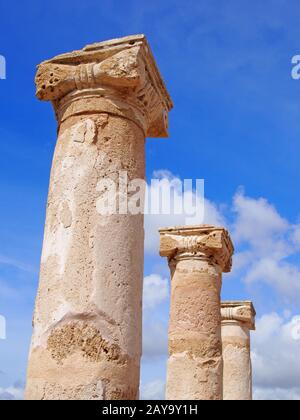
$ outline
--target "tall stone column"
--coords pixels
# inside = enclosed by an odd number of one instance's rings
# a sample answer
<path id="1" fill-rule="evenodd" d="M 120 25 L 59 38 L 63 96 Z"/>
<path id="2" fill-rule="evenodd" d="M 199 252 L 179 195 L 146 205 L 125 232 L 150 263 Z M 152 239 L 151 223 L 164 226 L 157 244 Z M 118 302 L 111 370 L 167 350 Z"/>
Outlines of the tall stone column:
<path id="1" fill-rule="evenodd" d="M 128 181 L 145 178 L 145 137 L 167 137 L 167 120 L 172 104 L 145 37 L 140 35 L 90 45 L 81 50 L 61 55 L 42 63 L 38 68 L 36 79 L 38 99 L 52 102 L 58 122 L 58 137 L 51 174 L 39 286 L 34 317 L 34 328 L 29 361 L 26 394 L 26 399 L 137 399 L 139 392 L 140 362 L 142 342 L 141 333 L 144 232 L 142 214 L 124 214 L 124 206 L 118 214 L 102 214 L 99 203 L 106 191 L 99 182 L 105 179 L 118 183 L 120 172 L 127 171 Z"/>
<path id="2" fill-rule="evenodd" d="M 224 362 L 223 384 L 224 400 L 252 400 L 252 372 L 250 348 L 250 330 L 255 330 L 255 311 L 252 302 L 246 301 L 236 301 L 232 302 L 223 302 L 221 306 L 222 328 L 223 364 Z"/>
<path id="3" fill-rule="evenodd" d="M 171 300 L 169 334 L 169 353 L 166 396 L 168 400 L 177 400 L 181 399 L 194 400 L 222 400 L 222 375 L 223 371 L 222 360 L 220 295 L 222 280 L 222 272 L 229 272 L 231 268 L 231 262 L 233 251 L 233 246 L 228 233 L 225 229 L 212 226 L 202 225 L 203 226 L 181 227 L 169 228 L 160 230 L 160 255 L 168 258 L 171 271 Z"/>

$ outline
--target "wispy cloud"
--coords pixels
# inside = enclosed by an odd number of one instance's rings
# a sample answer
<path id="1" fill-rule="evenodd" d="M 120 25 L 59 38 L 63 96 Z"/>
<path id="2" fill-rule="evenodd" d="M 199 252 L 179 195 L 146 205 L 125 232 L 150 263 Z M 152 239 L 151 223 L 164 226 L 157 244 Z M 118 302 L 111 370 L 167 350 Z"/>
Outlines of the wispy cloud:
<path id="1" fill-rule="evenodd" d="M 6 265 L 14 268 L 18 270 L 26 272 L 32 274 L 38 274 L 39 271 L 38 268 L 32 265 L 14 258 L 8 257 L 0 254 L 0 265 Z"/>
<path id="2" fill-rule="evenodd" d="M 188 205 L 181 214 L 149 214 L 145 215 L 145 250 L 147 255 L 158 255 L 159 251 L 159 229 L 168 226 L 176 226 L 185 225 L 190 218 L 194 210 Z M 166 170 L 158 170 L 153 172 L 153 179 L 157 179 L 161 182 L 166 181 L 171 182 L 174 189 L 173 201 L 179 201 L 179 197 L 186 201 L 188 203 L 197 203 L 198 208 L 201 208 L 203 202 L 203 198 L 198 196 L 197 192 L 194 190 L 185 190 L 182 192 L 182 180 L 177 176 Z M 217 205 L 206 199 L 204 199 L 204 215 L 194 217 L 194 224 L 199 224 L 203 223 L 217 225 L 226 225 L 226 221 Z M 153 195 L 155 197 L 160 197 L 158 193 L 160 186 L 157 184 L 153 185 L 148 185 L 149 195 Z"/>
<path id="3" fill-rule="evenodd" d="M 14 385 L 4 388 L 0 388 L 0 401 L 3 400 L 23 400 L 24 394 L 24 384 L 20 382 L 16 382 Z"/>
<path id="4" fill-rule="evenodd" d="M 158 380 L 151 381 L 145 384 L 142 384 L 141 389 L 141 399 L 144 400 L 164 400 L 165 398 L 165 382 L 160 379 L 156 379 Z"/>
<path id="5" fill-rule="evenodd" d="M 251 285 L 257 283 L 264 284 L 277 293 L 278 299 L 287 304 L 297 305 L 300 301 L 300 260 L 298 236 L 299 234 L 299 225 L 290 222 L 281 216 L 273 205 L 263 198 L 252 198 L 246 196 L 243 190 L 239 190 L 233 199 L 233 205 L 232 209 L 234 218 L 232 225 L 232 234 L 237 251 L 235 258 L 237 263 L 233 273 L 234 276 L 239 276 L 246 284 Z"/>
<path id="6" fill-rule="evenodd" d="M 256 331 L 252 336 L 252 356 L 255 390 L 255 399 L 300 399 L 300 366 L 299 351 L 300 341 L 296 340 L 293 332 L 295 328 L 297 319 L 288 313 L 280 314 L 275 312 L 264 315 L 258 319 L 256 325 Z"/>

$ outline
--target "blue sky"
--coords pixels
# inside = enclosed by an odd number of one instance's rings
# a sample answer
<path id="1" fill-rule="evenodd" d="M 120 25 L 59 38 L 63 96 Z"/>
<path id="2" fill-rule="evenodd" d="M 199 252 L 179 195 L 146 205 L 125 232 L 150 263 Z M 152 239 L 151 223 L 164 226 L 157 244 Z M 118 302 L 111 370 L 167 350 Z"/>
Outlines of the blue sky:
<path id="1" fill-rule="evenodd" d="M 0 81 L 0 187 L 1 195 L 0 218 L 0 313 L 7 318 L 7 340 L 0 342 L 0 395 L 18 397 L 25 377 L 27 355 L 31 332 L 31 320 L 37 284 L 50 168 L 56 137 L 56 124 L 51 106 L 35 99 L 34 74 L 38 63 L 57 54 L 80 48 L 89 43 L 136 33 L 146 34 L 175 105 L 170 117 L 170 139 L 148 139 L 146 148 L 148 180 L 158 170 L 170 171 L 169 177 L 204 178 L 208 203 L 207 217 L 210 221 L 223 222 L 230 230 L 236 245 L 235 267 L 233 273 L 224 277 L 223 299 L 253 299 L 258 313 L 258 330 L 253 338 L 256 398 L 300 398 L 300 362 L 298 358 L 300 341 L 290 339 L 289 333 L 295 316 L 299 314 L 300 292 L 300 197 L 299 193 L 300 81 L 291 79 L 292 57 L 300 52 L 299 2 L 295 0 L 251 0 L 163 0 L 101 0 L 66 0 L 47 2 L 31 0 L 17 4 L 1 1 L 0 6 L 0 54 L 6 57 L 8 79 Z M 142 392 L 148 397 L 161 395 L 165 375 L 166 331 L 168 315 L 167 264 L 157 256 L 155 241 L 146 245 L 145 274 L 149 296 L 156 295 L 145 309 L 145 356 L 143 362 Z M 148 240 L 162 220 L 146 221 Z M 158 298 L 161 289 L 165 293 Z"/>

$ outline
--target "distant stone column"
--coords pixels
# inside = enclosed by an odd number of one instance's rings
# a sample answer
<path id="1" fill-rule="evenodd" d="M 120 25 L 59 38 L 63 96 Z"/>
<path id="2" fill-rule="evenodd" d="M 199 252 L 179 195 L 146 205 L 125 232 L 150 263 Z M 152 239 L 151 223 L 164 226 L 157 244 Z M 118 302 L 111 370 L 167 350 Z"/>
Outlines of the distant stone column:
<path id="1" fill-rule="evenodd" d="M 233 302 L 223 302 L 221 306 L 222 324 L 222 335 L 223 357 L 224 366 L 223 381 L 224 400 L 252 400 L 252 372 L 250 348 L 250 330 L 255 330 L 255 311 L 252 302 L 246 301 L 235 301 Z"/>
<path id="2" fill-rule="evenodd" d="M 233 246 L 228 233 L 225 229 L 212 226 L 201 225 L 203 226 L 181 227 L 169 228 L 160 230 L 160 255 L 168 258 L 171 271 L 171 300 L 169 334 L 169 353 L 166 396 L 168 400 L 177 400 L 182 399 L 193 400 L 222 400 L 222 356 L 220 295 L 222 280 L 222 272 L 230 272 Z"/>
<path id="3" fill-rule="evenodd" d="M 26 399 L 138 399 L 140 375 L 143 261 L 144 235 L 142 214 L 124 214 L 124 205 L 117 214 L 103 213 L 102 200 L 107 192 L 102 181 L 108 180 L 108 189 L 113 180 L 119 188 L 120 171 L 127 172 L 128 181 L 145 178 L 145 137 L 167 137 L 167 120 L 172 104 L 145 37 L 141 35 L 118 39 L 87 46 L 82 50 L 60 55 L 39 65 L 36 78 L 38 99 L 52 101 L 58 122 L 58 137 L 51 174 L 39 287 L 35 308 L 33 336 L 29 360 L 26 394 Z M 125 195 L 131 198 L 133 191 L 128 191 Z"/>

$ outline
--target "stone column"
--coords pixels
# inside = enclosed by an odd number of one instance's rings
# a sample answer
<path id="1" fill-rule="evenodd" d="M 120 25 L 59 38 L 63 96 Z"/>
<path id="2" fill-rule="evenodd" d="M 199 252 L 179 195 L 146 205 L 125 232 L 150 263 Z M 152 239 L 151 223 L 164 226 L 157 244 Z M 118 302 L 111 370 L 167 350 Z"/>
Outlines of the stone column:
<path id="1" fill-rule="evenodd" d="M 236 301 L 232 302 L 223 302 L 221 306 L 222 328 L 223 364 L 224 362 L 223 384 L 224 400 L 252 400 L 252 371 L 250 349 L 250 330 L 255 330 L 255 311 L 252 302 L 246 301 Z"/>
<path id="2" fill-rule="evenodd" d="M 160 246 L 160 255 L 168 258 L 171 271 L 171 300 L 169 334 L 169 353 L 166 396 L 168 400 L 177 400 L 181 399 L 192 400 L 222 400 L 222 375 L 223 371 L 222 360 L 220 295 L 222 280 L 222 272 L 229 272 L 231 268 L 231 262 L 233 251 L 233 246 L 228 233 L 225 229 L 212 226 L 203 225 L 199 226 L 169 228 L 160 230 L 161 241 Z"/>
<path id="3" fill-rule="evenodd" d="M 106 192 L 101 182 L 105 179 L 116 182 L 118 187 L 120 171 L 127 172 L 128 181 L 145 178 L 145 137 L 167 137 L 167 120 L 172 104 L 145 37 L 140 35 L 90 45 L 81 50 L 61 55 L 42 63 L 38 68 L 36 79 L 38 99 L 52 102 L 58 122 L 58 137 L 51 174 L 39 287 L 34 316 L 34 328 L 29 360 L 26 394 L 26 399 L 137 399 L 139 392 L 140 362 L 142 344 L 141 333 L 144 232 L 142 214 L 124 214 L 124 208 L 116 214 L 103 214 L 99 204 Z"/>

